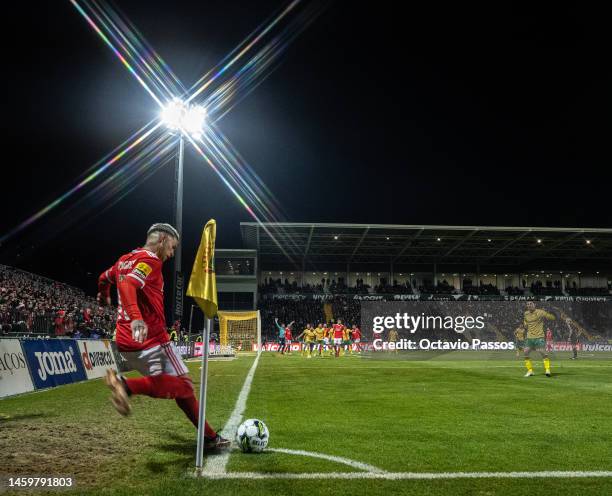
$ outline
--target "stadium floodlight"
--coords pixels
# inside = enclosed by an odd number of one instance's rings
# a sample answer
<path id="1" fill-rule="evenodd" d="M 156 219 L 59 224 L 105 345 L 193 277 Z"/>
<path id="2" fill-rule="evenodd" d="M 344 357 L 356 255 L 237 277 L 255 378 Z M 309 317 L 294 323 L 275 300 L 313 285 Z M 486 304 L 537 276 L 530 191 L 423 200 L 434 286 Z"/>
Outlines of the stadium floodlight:
<path id="1" fill-rule="evenodd" d="M 176 98 L 171 101 L 162 109 L 161 116 L 162 121 L 171 131 L 175 131 L 190 135 L 196 139 L 200 137 L 203 130 L 207 114 L 205 107 L 198 105 L 190 105 Z"/>
<path id="2" fill-rule="evenodd" d="M 184 111 L 184 104 L 179 99 L 175 99 L 170 102 L 162 109 L 161 116 L 162 121 L 169 129 L 174 130 L 178 130 L 182 119 L 182 115 Z"/>
<path id="3" fill-rule="evenodd" d="M 179 134 L 177 160 L 174 189 L 174 222 L 178 232 L 182 233 L 183 174 L 184 150 L 184 138 L 200 140 L 202 136 L 207 114 L 205 107 L 198 105 L 191 105 L 178 98 L 174 98 L 162 108 L 160 116 L 161 120 L 171 132 Z M 183 290 L 181 266 L 182 262 L 181 245 L 179 244 L 175 250 L 174 263 L 174 273 L 173 314 L 175 319 L 182 314 L 182 299 L 177 298 L 177 292 Z M 177 312 L 177 303 L 181 308 Z"/>

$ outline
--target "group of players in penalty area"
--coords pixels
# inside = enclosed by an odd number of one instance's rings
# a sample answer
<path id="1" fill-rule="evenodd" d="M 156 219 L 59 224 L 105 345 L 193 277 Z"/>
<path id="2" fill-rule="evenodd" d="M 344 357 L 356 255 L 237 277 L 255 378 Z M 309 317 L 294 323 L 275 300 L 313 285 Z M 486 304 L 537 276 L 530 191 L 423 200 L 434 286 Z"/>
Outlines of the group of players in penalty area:
<path id="1" fill-rule="evenodd" d="M 275 321 L 278 331 L 278 353 L 283 354 L 291 354 L 291 345 L 294 340 L 299 342 L 301 355 L 309 358 L 326 355 L 338 357 L 347 353 L 352 354 L 355 343 L 357 353 L 362 353 L 361 342 L 362 335 L 360 330 L 355 324 L 350 328 L 342 324 L 342 320 L 338 319 L 336 323 L 330 324 L 319 323 L 317 327 L 308 324 L 301 334 L 294 338 L 292 331 L 293 321 L 287 325 L 278 322 L 277 317 Z M 524 377 L 530 377 L 534 375 L 533 364 L 531 357 L 532 352 L 538 353 L 542 359 L 546 377 L 552 376 L 549 352 L 553 350 L 551 342 L 545 335 L 545 321 L 551 321 L 556 320 L 555 315 L 544 310 L 536 308 L 535 302 L 528 302 L 524 315 L 522 325 L 515 330 L 517 353 L 523 353 L 527 371 Z M 573 329 L 570 322 L 566 321 L 570 331 L 570 340 L 575 346 L 577 334 Z M 392 330 L 389 337 L 389 341 L 398 341 L 397 331 Z M 576 347 L 574 346 L 574 358 L 576 358 Z"/>
<path id="2" fill-rule="evenodd" d="M 315 327 L 311 324 L 307 324 L 306 328 L 298 335 L 294 339 L 292 329 L 294 321 L 286 325 L 283 323 L 279 324 L 277 317 L 275 321 L 278 331 L 278 352 L 281 354 L 291 354 L 291 346 L 294 340 L 300 343 L 300 353 L 308 358 L 326 355 L 339 357 L 345 354 L 353 354 L 353 347 L 356 353 L 361 353 L 361 341 L 362 335 L 360 330 L 355 324 L 350 328 L 344 325 L 341 319 L 337 319 L 336 323 L 332 323 L 328 324 L 320 323 Z"/>

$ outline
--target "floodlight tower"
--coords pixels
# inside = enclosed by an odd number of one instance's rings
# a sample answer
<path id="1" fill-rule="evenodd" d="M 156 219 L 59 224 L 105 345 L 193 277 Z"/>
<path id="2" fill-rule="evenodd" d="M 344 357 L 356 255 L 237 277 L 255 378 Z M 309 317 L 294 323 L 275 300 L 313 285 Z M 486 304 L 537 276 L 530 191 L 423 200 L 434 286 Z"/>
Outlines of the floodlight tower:
<path id="1" fill-rule="evenodd" d="M 184 141 L 186 135 L 198 140 L 201 136 L 206 118 L 206 109 L 198 105 L 190 105 L 176 97 L 164 107 L 161 114 L 161 119 L 172 134 L 178 135 L 178 148 L 175 168 L 173 214 L 174 212 L 174 224 L 182 238 L 183 172 L 184 154 Z M 181 247 L 183 238 L 175 250 L 173 270 L 172 316 L 174 321 L 182 319 L 184 286 L 181 261 Z"/>

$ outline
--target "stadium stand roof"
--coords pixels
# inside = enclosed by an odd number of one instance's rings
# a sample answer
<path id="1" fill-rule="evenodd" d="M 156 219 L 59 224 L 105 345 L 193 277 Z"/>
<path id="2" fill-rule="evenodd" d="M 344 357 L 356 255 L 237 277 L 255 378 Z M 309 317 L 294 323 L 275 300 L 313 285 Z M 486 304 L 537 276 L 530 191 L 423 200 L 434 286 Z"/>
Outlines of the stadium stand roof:
<path id="1" fill-rule="evenodd" d="M 434 264 L 449 266 L 483 266 L 498 266 L 513 270 L 537 268 L 566 268 L 571 269 L 590 268 L 608 269 L 612 267 L 612 229 L 584 228 L 463 226 L 309 223 L 262 223 L 242 222 L 241 229 L 244 248 L 257 249 L 260 267 L 264 269 L 287 266 L 308 269 L 329 266 L 391 265 L 420 267 L 430 271 Z"/>

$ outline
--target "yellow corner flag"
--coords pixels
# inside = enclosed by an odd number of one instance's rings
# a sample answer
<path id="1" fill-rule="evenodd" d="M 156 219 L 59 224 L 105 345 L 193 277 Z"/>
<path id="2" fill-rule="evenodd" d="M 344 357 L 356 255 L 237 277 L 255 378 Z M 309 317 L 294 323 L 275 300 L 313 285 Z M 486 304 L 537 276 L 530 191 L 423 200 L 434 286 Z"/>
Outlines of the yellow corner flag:
<path id="1" fill-rule="evenodd" d="M 212 219 L 207 222 L 203 231 L 200 245 L 194 262 L 192 271 L 186 294 L 193 298 L 208 318 L 213 318 L 217 313 L 218 307 L 214 259 L 214 255 L 216 232 L 216 221 Z"/>

